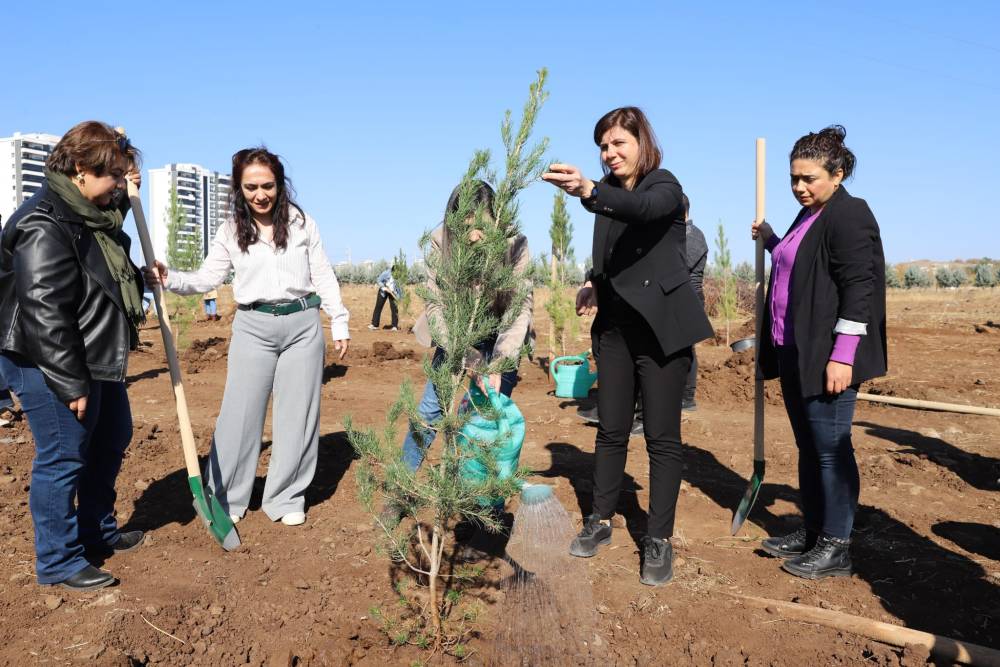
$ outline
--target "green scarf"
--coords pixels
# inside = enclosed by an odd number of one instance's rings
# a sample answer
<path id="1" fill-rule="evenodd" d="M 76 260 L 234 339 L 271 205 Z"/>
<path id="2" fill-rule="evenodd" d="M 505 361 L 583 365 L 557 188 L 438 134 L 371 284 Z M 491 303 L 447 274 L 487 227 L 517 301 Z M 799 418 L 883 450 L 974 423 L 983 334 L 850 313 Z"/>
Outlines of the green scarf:
<path id="1" fill-rule="evenodd" d="M 84 197 L 68 176 L 46 169 L 45 174 L 50 187 L 69 207 L 83 219 L 85 224 L 92 232 L 102 252 L 108 269 L 111 275 L 118 284 L 127 316 L 134 331 L 145 318 L 140 293 L 129 257 L 117 238 L 122 229 L 124 217 L 121 211 L 115 207 L 101 209 Z"/>

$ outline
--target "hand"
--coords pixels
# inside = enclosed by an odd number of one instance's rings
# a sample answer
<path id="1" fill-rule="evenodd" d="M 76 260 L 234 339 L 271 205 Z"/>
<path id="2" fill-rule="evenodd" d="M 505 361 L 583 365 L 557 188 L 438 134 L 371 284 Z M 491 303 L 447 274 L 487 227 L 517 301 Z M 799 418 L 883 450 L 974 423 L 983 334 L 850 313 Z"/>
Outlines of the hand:
<path id="1" fill-rule="evenodd" d="M 125 174 L 124 178 L 133 183 L 137 189 L 141 187 L 142 180 L 141 171 L 133 167 L 129 172 Z"/>
<path id="2" fill-rule="evenodd" d="M 841 363 L 834 361 L 829 361 L 826 367 L 826 393 L 834 395 L 841 393 L 849 387 L 852 381 L 853 369 L 851 365 Z"/>
<path id="3" fill-rule="evenodd" d="M 483 239 L 484 235 L 482 231 L 478 229 L 473 229 L 469 231 L 468 236 L 470 243 L 476 244 Z"/>
<path id="4" fill-rule="evenodd" d="M 751 236 L 753 240 L 757 240 L 758 236 L 766 243 L 773 234 L 773 231 L 769 224 L 764 220 L 756 221 L 756 220 L 752 222 L 751 229 Z"/>
<path id="5" fill-rule="evenodd" d="M 487 386 L 496 393 L 499 393 L 501 382 L 501 374 L 494 374 L 492 375 L 476 375 L 475 380 L 476 384 L 483 393 L 488 395 Z"/>
<path id="6" fill-rule="evenodd" d="M 71 411 L 75 414 L 78 421 L 81 421 L 85 418 L 87 405 L 87 396 L 81 396 L 67 403 L 67 405 Z"/>
<path id="7" fill-rule="evenodd" d="M 573 197 L 589 198 L 594 187 L 594 182 L 584 177 L 578 168 L 569 164 L 554 163 L 549 166 L 549 171 L 542 174 L 541 179 L 562 189 Z"/>
<path id="8" fill-rule="evenodd" d="M 342 361 L 345 357 L 347 353 L 349 346 L 349 339 L 340 339 L 338 340 L 334 340 L 334 346 L 335 350 L 339 352 L 338 359 Z"/>
<path id="9" fill-rule="evenodd" d="M 596 315 L 598 308 L 596 293 L 591 282 L 587 281 L 584 285 L 578 292 L 576 298 L 576 311 L 578 316 L 589 315 Z"/>
<path id="10" fill-rule="evenodd" d="M 157 260 L 154 260 L 155 271 L 145 266 L 141 269 L 147 287 L 151 289 L 156 286 L 164 284 L 168 275 L 168 267 Z"/>

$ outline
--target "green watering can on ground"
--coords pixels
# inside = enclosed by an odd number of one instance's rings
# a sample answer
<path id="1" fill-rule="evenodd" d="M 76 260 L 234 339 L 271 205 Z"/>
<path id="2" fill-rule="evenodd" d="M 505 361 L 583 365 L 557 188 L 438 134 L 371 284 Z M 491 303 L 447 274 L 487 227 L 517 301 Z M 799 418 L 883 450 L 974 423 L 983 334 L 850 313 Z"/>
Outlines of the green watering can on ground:
<path id="1" fill-rule="evenodd" d="M 492 446 L 492 452 L 501 480 L 512 476 L 517 470 L 526 428 L 523 416 L 512 399 L 489 388 L 487 397 L 474 384 L 469 391 L 469 400 L 466 408 L 475 412 L 458 433 L 458 444 L 468 456 L 461 465 L 461 476 L 470 482 L 481 483 L 487 479 L 488 469 L 480 450 L 485 446 Z M 503 498 L 492 499 L 483 497 L 479 499 L 482 506 L 503 504 Z M 494 420 L 488 419 L 481 414 L 490 408 L 499 416 Z"/>
<path id="2" fill-rule="evenodd" d="M 587 398 L 590 389 L 598 377 L 597 372 L 591 372 L 588 357 L 589 351 L 579 355 L 564 356 L 556 358 L 551 365 L 551 373 L 556 385 L 555 392 L 556 397 L 571 398 Z"/>

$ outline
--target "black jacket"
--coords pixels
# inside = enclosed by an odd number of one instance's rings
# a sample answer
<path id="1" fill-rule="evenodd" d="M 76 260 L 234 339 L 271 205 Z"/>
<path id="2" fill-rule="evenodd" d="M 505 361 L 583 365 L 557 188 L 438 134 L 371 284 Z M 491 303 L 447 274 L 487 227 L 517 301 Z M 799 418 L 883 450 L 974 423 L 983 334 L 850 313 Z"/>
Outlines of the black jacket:
<path id="1" fill-rule="evenodd" d="M 830 357 L 836 335 L 834 330 L 840 319 L 867 325 L 867 333 L 861 337 L 854 361 L 852 385 L 883 375 L 887 372 L 885 265 L 879 227 L 866 202 L 850 195 L 842 186 L 835 193 L 803 238 L 796 254 L 791 279 L 789 303 L 793 318 L 793 333 L 798 353 L 800 383 L 804 397 L 822 394 L 825 390 L 825 369 Z M 760 367 L 761 376 L 766 379 L 779 377 L 777 353 L 771 337 L 771 301 L 774 275 L 772 271 L 764 312 Z M 807 213 L 803 208 L 792 225 L 798 223 Z"/>
<path id="2" fill-rule="evenodd" d="M 646 175 L 632 191 L 603 182 L 598 184 L 596 195 L 582 203 L 596 215 L 594 231 L 592 280 L 598 293 L 598 313 L 591 332 L 595 342 L 607 325 L 607 308 L 601 308 L 602 295 L 612 289 L 645 318 L 657 337 L 664 354 L 669 355 L 712 336 L 714 332 L 691 282 L 686 253 L 686 229 L 681 186 L 668 170 L 658 169 Z"/>
<path id="3" fill-rule="evenodd" d="M 5 224 L 0 241 L 0 350 L 20 355 L 42 371 L 51 390 L 64 402 L 89 394 L 91 380 L 125 381 L 128 353 L 138 342 L 126 315 L 119 286 L 111 275 L 98 243 L 81 218 L 45 184 L 33 197 L 23 203 Z M 131 239 L 122 231 L 119 239 L 128 254 Z M 128 207 L 128 198 L 121 196 L 118 205 L 125 212 Z M 133 265 L 136 282 L 142 291 L 141 273 Z"/>

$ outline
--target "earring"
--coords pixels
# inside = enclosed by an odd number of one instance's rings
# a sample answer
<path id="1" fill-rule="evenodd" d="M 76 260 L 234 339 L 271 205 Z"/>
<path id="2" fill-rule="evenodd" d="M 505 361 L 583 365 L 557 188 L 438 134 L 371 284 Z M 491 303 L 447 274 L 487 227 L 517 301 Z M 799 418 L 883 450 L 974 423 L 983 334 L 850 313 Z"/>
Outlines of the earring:
<path id="1" fill-rule="evenodd" d="M 76 178 L 77 182 L 82 185 L 83 184 L 84 184 L 85 179 L 84 175 L 81 173 L 76 176 Z"/>

